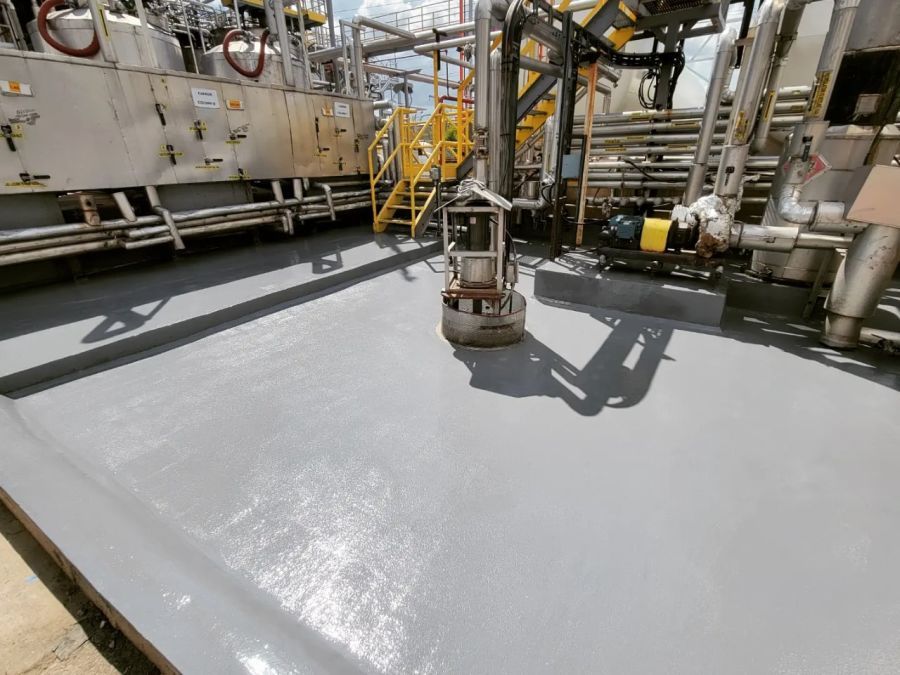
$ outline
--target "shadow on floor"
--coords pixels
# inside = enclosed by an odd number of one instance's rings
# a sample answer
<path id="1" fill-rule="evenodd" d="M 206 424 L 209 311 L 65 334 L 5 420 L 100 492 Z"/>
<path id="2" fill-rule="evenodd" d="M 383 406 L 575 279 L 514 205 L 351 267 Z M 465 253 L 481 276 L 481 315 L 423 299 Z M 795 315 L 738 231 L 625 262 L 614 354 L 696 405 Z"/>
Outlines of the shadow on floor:
<path id="1" fill-rule="evenodd" d="M 747 343 L 775 348 L 791 354 L 869 380 L 900 392 L 900 359 L 873 347 L 861 346 L 854 350 L 841 351 L 830 348 L 819 342 L 821 323 L 805 322 L 800 318 L 793 319 L 748 312 L 736 309 L 728 309 L 723 328 L 724 337 Z"/>
<path id="2" fill-rule="evenodd" d="M 456 347 L 453 355 L 471 370 L 470 386 L 511 397 L 547 396 L 561 399 L 576 413 L 586 416 L 596 416 L 605 408 L 627 408 L 639 404 L 647 393 L 661 361 L 672 359 L 664 354 L 673 330 L 659 325 L 651 325 L 644 317 L 608 316 L 598 311 L 569 305 L 568 310 L 585 312 L 612 329 L 597 351 L 583 368 L 577 367 L 528 332 L 523 342 L 510 348 L 496 351 L 477 351 Z"/>
<path id="3" fill-rule="evenodd" d="M 172 298 L 190 292 L 302 264 L 309 264 L 314 275 L 332 273 L 344 266 L 342 252 L 372 243 L 370 227 L 342 227 L 305 235 L 285 241 L 270 241 L 251 247 L 232 247 L 181 256 L 176 262 L 165 264 L 153 263 L 147 266 L 106 273 L 75 283 L 68 282 L 6 294 L 0 301 L 0 314 L 5 318 L 0 324 L 0 340 L 6 339 L 85 319 L 101 317 L 98 325 L 84 337 L 83 342 L 93 343 L 136 330 L 154 316 Z"/>
<path id="4" fill-rule="evenodd" d="M 100 611 L 64 573 L 53 559 L 4 504 L 0 501 L 0 536 L 7 540 L 14 551 L 33 573 L 34 578 L 25 579 L 22 583 L 40 582 L 49 590 L 72 619 L 72 625 L 79 624 L 90 642 L 102 658 L 120 673 L 133 673 L 137 675 L 159 673 L 158 669 L 121 633 L 112 627 Z M 78 668 L 77 659 L 69 659 L 74 662 L 64 661 L 57 663 L 67 672 L 71 672 L 68 667 Z M 33 616 L 34 629 L 40 631 L 43 625 L 41 616 Z M 49 651 L 54 648 L 54 636 L 47 635 Z M 6 566 L 0 564 L 0 569 Z"/>

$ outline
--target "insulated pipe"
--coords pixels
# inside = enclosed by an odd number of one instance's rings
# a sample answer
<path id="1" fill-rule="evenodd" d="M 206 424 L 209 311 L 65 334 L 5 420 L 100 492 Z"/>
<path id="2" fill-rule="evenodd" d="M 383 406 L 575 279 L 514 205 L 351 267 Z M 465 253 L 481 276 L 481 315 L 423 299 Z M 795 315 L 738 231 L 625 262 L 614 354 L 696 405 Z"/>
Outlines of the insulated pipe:
<path id="1" fill-rule="evenodd" d="M 426 43 L 412 47 L 412 51 L 421 54 L 426 55 L 432 52 L 453 48 L 462 47 L 469 44 L 477 43 L 477 36 L 470 35 L 451 39 Z M 490 34 L 491 39 L 499 36 L 501 31 L 491 31 Z"/>
<path id="2" fill-rule="evenodd" d="M 807 122 L 824 120 L 837 78 L 837 74 L 854 21 L 860 0 L 835 0 L 828 32 L 820 53 L 815 80 L 804 117 Z"/>
<path id="3" fill-rule="evenodd" d="M 878 304 L 879 299 L 890 283 L 892 275 L 900 262 L 900 229 L 887 226 L 870 224 L 864 232 L 855 238 L 839 268 L 825 305 L 827 313 L 824 329 L 820 339 L 824 344 L 837 348 L 852 348 L 857 346 L 863 321 L 873 315 Z"/>
<path id="4" fill-rule="evenodd" d="M 445 55 L 441 55 L 441 61 L 464 68 L 470 70 L 474 68 L 474 65 L 470 62 L 459 59 Z"/>
<path id="5" fill-rule="evenodd" d="M 503 112 L 502 101 L 499 105 L 492 101 L 489 110 L 489 126 L 490 132 L 488 138 L 489 154 L 491 159 L 488 164 L 488 174 L 487 185 L 492 191 L 499 192 L 501 181 L 500 174 L 502 170 L 501 158 L 504 154 L 501 145 L 503 140 L 499 131 L 502 127 L 502 116 Z M 498 49 L 490 54 L 490 80 L 495 86 L 502 81 L 501 62 L 501 56 Z"/>
<path id="6" fill-rule="evenodd" d="M 377 20 L 362 14 L 358 14 L 353 17 L 352 23 L 358 26 L 371 28 L 375 30 L 402 38 L 414 40 L 417 37 L 415 33 L 397 27 Z"/>
<path id="7" fill-rule="evenodd" d="M 720 164 L 716 181 L 715 194 L 721 198 L 735 199 L 740 193 L 745 164 L 749 149 L 747 144 L 754 124 L 771 58 L 780 21 L 785 9 L 786 0 L 766 0 L 759 10 L 756 27 L 756 33 L 749 57 L 743 67 L 734 101 L 731 121 L 723 151 L 724 161 Z"/>
<path id="8" fill-rule="evenodd" d="M 798 226 L 772 226 L 735 222 L 730 235 L 730 246 L 734 248 L 740 248 L 752 250 L 764 250 L 780 252 L 789 252 L 795 248 L 810 249 L 834 249 L 847 247 L 852 241 L 852 235 L 830 235 L 814 234 L 803 232 Z"/>
<path id="9" fill-rule="evenodd" d="M 599 187 L 613 189 L 617 188 L 622 189 L 640 189 L 644 188 L 653 189 L 666 189 L 683 192 L 684 185 L 683 181 L 674 182 L 668 181 L 656 181 L 645 178 L 639 180 L 627 181 L 605 180 L 595 180 L 595 176 L 591 176 L 589 182 L 590 187 Z M 769 182 L 759 182 L 750 184 L 754 189 L 763 190 L 771 189 L 773 183 Z"/>
<path id="10" fill-rule="evenodd" d="M 423 45 L 434 40 L 433 30 L 414 32 L 415 39 L 399 38 L 372 41 L 364 45 L 364 56 L 376 56 L 409 50 L 418 45 Z M 440 31 L 447 34 L 467 34 L 474 31 L 477 20 L 477 4 L 476 7 L 476 21 L 443 26 Z M 313 62 L 320 62 L 330 61 L 341 56 L 342 51 L 340 47 L 335 47 L 314 52 L 310 55 Z M 567 7 L 568 11 L 577 12 L 592 9 L 596 4 L 596 0 L 578 0 Z M 505 12 L 506 3 L 502 0 L 498 0 L 498 7 L 502 7 Z"/>
<path id="11" fill-rule="evenodd" d="M 351 29 L 353 53 L 354 74 L 356 81 L 357 98 L 364 99 L 367 97 L 366 90 L 366 81 L 364 69 L 364 58 L 362 46 L 361 30 L 359 26 L 351 24 Z"/>
<path id="12" fill-rule="evenodd" d="M 290 45 L 290 41 L 287 26 L 284 7 L 281 2 L 277 2 L 272 10 L 281 56 L 284 84 L 288 87 L 295 88 L 295 80 Z M 269 0 L 262 0 L 268 5 Z"/>
<path id="13" fill-rule="evenodd" d="M 799 198 L 801 190 L 799 186 L 793 185 L 784 185 L 777 199 L 778 214 L 781 219 L 790 223 L 804 226 L 811 231 L 830 232 L 860 232 L 867 226 L 849 222 L 844 219 L 845 204 L 841 202 L 827 201 L 801 201 Z"/>
<path id="14" fill-rule="evenodd" d="M 641 123 L 625 124 L 603 125 L 598 122 L 598 118 L 595 114 L 594 121 L 594 135 L 606 137 L 613 136 L 629 136 L 639 134 L 652 134 L 656 137 L 664 139 L 666 134 L 679 133 L 691 133 L 699 131 L 701 123 L 699 119 L 688 119 L 676 121 L 650 121 Z M 801 122 L 803 118 L 799 115 L 778 114 L 772 121 L 774 127 L 792 127 Z M 727 130 L 728 121 L 720 117 L 715 122 L 715 131 L 721 135 Z M 576 132 L 584 127 L 584 122 L 577 122 L 572 126 Z"/>
<path id="15" fill-rule="evenodd" d="M 757 153 L 763 152 L 767 142 L 772 120 L 774 115 L 782 72 L 792 46 L 797 37 L 799 24 L 803 15 L 805 3 L 797 5 L 789 4 L 786 9 L 778 35 L 773 62 L 768 79 L 763 107 L 758 119 L 754 133 L 751 148 L 752 152 Z"/>
<path id="16" fill-rule="evenodd" d="M 488 167 L 490 107 L 491 94 L 490 89 L 491 14 L 492 0 L 478 0 L 475 10 L 475 98 L 473 146 L 475 180 L 486 185 L 488 177 Z"/>
<path id="17" fill-rule="evenodd" d="M 736 35 L 734 29 L 728 28 L 720 35 L 700 128 L 700 133 L 684 195 L 684 202 L 688 204 L 692 203 L 701 196 L 702 188 L 705 179 L 713 135 L 716 129 L 722 92 L 729 80 L 736 53 L 735 46 Z"/>

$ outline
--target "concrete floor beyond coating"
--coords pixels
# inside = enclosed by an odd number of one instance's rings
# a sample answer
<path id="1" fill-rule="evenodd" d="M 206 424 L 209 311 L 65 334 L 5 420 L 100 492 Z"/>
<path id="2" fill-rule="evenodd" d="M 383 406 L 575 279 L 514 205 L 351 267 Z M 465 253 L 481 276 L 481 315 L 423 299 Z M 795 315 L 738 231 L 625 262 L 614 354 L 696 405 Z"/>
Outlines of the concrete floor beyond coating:
<path id="1" fill-rule="evenodd" d="M 526 342 L 505 351 L 458 350 L 438 337 L 440 261 L 421 262 L 137 360 L 18 399 L 0 401 L 2 486 L 95 588 L 167 662 L 186 672 L 312 672 L 896 673 L 900 668 L 900 363 L 868 350 L 843 355 L 817 345 L 815 330 L 803 324 L 729 310 L 723 334 L 695 332 L 664 321 L 545 303 L 533 298 L 530 276 L 519 288 L 529 299 Z"/>

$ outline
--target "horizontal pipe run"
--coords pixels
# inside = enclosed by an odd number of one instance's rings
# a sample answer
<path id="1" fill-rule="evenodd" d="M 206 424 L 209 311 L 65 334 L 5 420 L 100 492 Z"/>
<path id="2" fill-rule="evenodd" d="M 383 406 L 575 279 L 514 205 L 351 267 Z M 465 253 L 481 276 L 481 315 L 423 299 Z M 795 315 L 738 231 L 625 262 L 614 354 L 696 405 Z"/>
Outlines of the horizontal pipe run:
<path id="1" fill-rule="evenodd" d="M 103 250 L 107 249 L 116 248 L 117 244 L 115 240 L 110 239 L 105 241 L 94 242 L 55 247 L 23 252 L 0 256 L 0 266 L 4 266 L 14 264 L 38 260 Z"/>
<path id="2" fill-rule="evenodd" d="M 91 233 L 99 231 L 124 230 L 138 227 L 162 224 L 163 219 L 160 215 L 146 215 L 137 217 L 133 222 L 123 219 L 115 219 L 103 221 L 98 225 L 92 226 L 85 223 L 68 223 L 56 225 L 38 226 L 13 230 L 0 230 L 0 245 L 14 242 L 53 238 L 53 237 Z M 282 208 L 289 206 L 324 203 L 325 195 L 311 195 L 300 200 L 286 199 L 284 205 L 276 201 L 258 202 L 172 213 L 174 222 L 180 223 L 193 219 L 241 213 L 249 213 L 270 208 Z M 334 198 L 355 198 L 369 195 L 369 189 L 360 191 L 336 192 Z"/>
<path id="3" fill-rule="evenodd" d="M 687 172 L 692 165 L 690 161 L 680 160 L 668 160 L 630 163 L 622 160 L 598 160 L 589 162 L 590 172 L 597 172 L 617 170 L 629 170 L 638 167 L 644 170 L 656 169 L 671 170 L 683 170 Z M 778 158 L 773 156 L 749 157 L 747 168 L 764 169 L 776 169 L 778 165 Z M 714 162 L 720 161 L 720 156 L 712 156 L 709 161 Z M 539 168 L 536 166 L 521 165 L 523 169 L 532 168 Z"/>
<path id="4" fill-rule="evenodd" d="M 4 232 L 0 240 L 0 266 L 115 248 L 133 249 L 175 241 L 169 229 L 158 215 L 137 217 L 131 224 L 120 220 L 107 221 L 98 226 L 89 226 L 81 222 L 43 228 L 38 227 Z M 204 233 L 231 230 L 262 224 L 283 222 L 285 210 L 299 211 L 293 220 L 307 220 L 327 218 L 331 212 L 328 206 L 322 203 L 325 195 L 316 195 L 302 200 L 290 199 L 281 204 L 277 202 L 262 202 L 175 213 L 172 218 L 179 223 L 178 232 L 179 236 L 192 236 Z M 335 193 L 334 211 L 346 211 L 369 207 L 369 190 Z M 120 233 L 129 236 L 126 241 L 117 238 Z M 379 193 L 377 198 L 384 199 L 387 193 Z"/>
<path id="5" fill-rule="evenodd" d="M 94 232 L 90 233 L 71 235 L 49 239 L 23 241 L 0 245 L 0 255 L 15 253 L 28 250 L 32 250 L 97 241 L 101 241 L 109 238 L 108 232 Z"/>
<path id="6" fill-rule="evenodd" d="M 700 129 L 700 120 L 691 119 L 680 121 L 666 121 L 658 122 L 654 121 L 639 123 L 616 125 L 602 125 L 594 127 L 594 135 L 598 137 L 612 137 L 623 135 L 651 134 L 665 138 L 666 134 L 696 132 Z M 778 115 L 771 120 L 771 125 L 778 128 L 791 127 L 802 122 L 802 115 Z M 717 131 L 724 132 L 728 124 L 728 120 L 724 118 L 717 120 L 715 127 Z M 580 132 L 584 127 L 583 122 L 574 124 L 574 132 Z"/>
<path id="7" fill-rule="evenodd" d="M 683 190 L 686 183 L 682 181 L 675 182 L 657 181 L 648 180 L 644 181 L 637 180 L 633 181 L 618 181 L 596 180 L 589 177 L 588 186 L 593 188 L 624 189 L 662 189 Z M 766 190 L 771 189 L 772 182 L 752 182 L 746 184 L 745 188 L 752 190 Z"/>

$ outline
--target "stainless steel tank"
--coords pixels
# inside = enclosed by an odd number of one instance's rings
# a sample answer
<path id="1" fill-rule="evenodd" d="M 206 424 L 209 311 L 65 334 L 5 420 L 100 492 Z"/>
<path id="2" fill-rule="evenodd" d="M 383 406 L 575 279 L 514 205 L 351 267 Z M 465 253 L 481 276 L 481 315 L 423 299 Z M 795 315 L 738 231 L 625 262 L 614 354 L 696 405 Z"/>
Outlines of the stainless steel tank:
<path id="1" fill-rule="evenodd" d="M 243 75 L 237 72 L 226 60 L 222 45 L 218 45 L 205 52 L 200 58 L 200 73 L 218 77 L 236 79 L 248 79 Z M 272 47 L 266 44 L 265 51 L 265 63 L 261 75 L 252 79 L 263 84 L 285 85 L 281 54 Z M 242 41 L 231 42 L 229 53 L 232 59 L 249 71 L 253 71 L 258 62 L 260 54 L 260 43 L 257 39 L 252 44 Z M 293 58 L 292 62 L 294 75 L 295 86 L 302 89 L 309 88 L 306 79 L 305 70 L 302 65 L 297 59 Z"/>
<path id="2" fill-rule="evenodd" d="M 152 62 L 146 53 L 143 39 L 140 33 L 141 26 L 138 18 L 127 14 L 115 13 L 103 10 L 117 59 L 120 64 L 153 67 Z M 94 28 L 89 9 L 80 8 L 49 12 L 48 26 L 53 38 L 64 44 L 77 48 L 84 47 L 92 41 Z M 180 45 L 175 36 L 148 25 L 148 36 L 159 68 L 168 70 L 185 71 L 185 65 Z M 36 19 L 28 24 L 28 32 L 36 51 L 54 54 L 63 54 L 41 38 Z M 102 51 L 88 58 L 103 61 Z"/>

